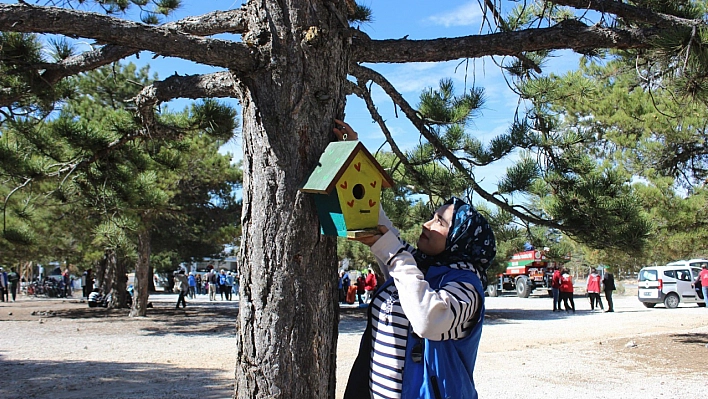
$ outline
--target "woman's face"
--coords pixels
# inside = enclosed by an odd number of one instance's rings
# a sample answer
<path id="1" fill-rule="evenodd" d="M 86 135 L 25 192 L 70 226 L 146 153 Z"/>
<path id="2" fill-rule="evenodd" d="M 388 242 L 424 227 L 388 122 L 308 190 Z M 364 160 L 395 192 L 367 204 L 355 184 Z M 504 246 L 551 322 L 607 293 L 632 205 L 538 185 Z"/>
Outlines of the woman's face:
<path id="1" fill-rule="evenodd" d="M 454 207 L 451 203 L 441 207 L 436 211 L 431 220 L 423 224 L 422 231 L 417 243 L 417 248 L 427 255 L 432 256 L 438 255 L 445 250 L 447 238 L 452 222 Z"/>

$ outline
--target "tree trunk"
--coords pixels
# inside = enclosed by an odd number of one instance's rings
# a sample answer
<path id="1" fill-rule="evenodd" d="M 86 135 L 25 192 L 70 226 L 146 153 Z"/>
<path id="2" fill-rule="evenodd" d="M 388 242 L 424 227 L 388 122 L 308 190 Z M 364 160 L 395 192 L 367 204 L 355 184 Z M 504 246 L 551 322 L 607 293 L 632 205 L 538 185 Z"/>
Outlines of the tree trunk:
<path id="1" fill-rule="evenodd" d="M 111 290 L 115 279 L 116 263 L 116 259 L 115 250 L 111 249 L 104 249 L 104 256 L 101 262 L 99 278 L 99 286 L 101 290 L 102 295 L 107 295 Z"/>
<path id="2" fill-rule="evenodd" d="M 151 251 L 150 242 L 151 236 L 149 230 L 145 229 L 138 232 L 138 246 L 137 250 L 138 254 L 134 282 L 134 290 L 133 299 L 130 317 L 146 317 L 149 292 L 148 292 L 150 276 L 150 264 L 149 260 Z"/>
<path id="3" fill-rule="evenodd" d="M 33 261 L 25 262 L 20 261 L 19 264 L 19 268 L 18 272 L 20 275 L 20 279 L 24 278 L 26 282 L 30 282 L 33 281 L 34 277 L 33 268 Z"/>
<path id="4" fill-rule="evenodd" d="M 127 280 L 125 259 L 115 262 L 114 275 L 110 293 L 111 295 L 111 299 L 107 306 L 110 308 L 127 308 Z"/>
<path id="5" fill-rule="evenodd" d="M 271 65 L 239 80 L 243 116 L 244 179 L 243 186 L 242 243 L 240 251 L 240 293 L 235 394 L 235 398 L 333 398 L 335 391 L 336 346 L 338 328 L 336 240 L 321 236 L 312 197 L 298 191 L 299 186 L 313 169 L 325 147 L 334 137 L 332 130 L 334 117 L 342 118 L 345 101 L 343 86 L 346 78 L 346 66 L 344 26 L 326 6 L 336 2 L 291 0 L 248 2 L 251 31 L 244 36 L 244 42 L 271 40 L 264 45 L 271 51 Z M 338 2 L 339 12 L 344 16 L 344 2 Z"/>
<path id="6" fill-rule="evenodd" d="M 154 282 L 154 269 L 150 263 L 148 274 L 148 291 L 149 293 L 153 292 L 152 293 L 156 292 L 156 288 Z"/>
<path id="7" fill-rule="evenodd" d="M 98 288 L 103 288 L 103 283 L 105 279 L 106 269 L 106 258 L 107 254 L 105 249 L 104 252 L 104 257 L 98 261 L 96 263 L 95 283 L 93 284 Z"/>

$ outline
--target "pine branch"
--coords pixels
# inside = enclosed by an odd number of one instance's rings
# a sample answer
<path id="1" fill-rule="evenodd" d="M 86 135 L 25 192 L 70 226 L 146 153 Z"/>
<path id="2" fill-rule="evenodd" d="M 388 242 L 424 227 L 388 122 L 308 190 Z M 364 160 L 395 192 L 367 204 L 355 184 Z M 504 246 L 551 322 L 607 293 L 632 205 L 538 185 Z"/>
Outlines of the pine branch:
<path id="1" fill-rule="evenodd" d="M 373 120 L 379 125 L 383 133 L 393 152 L 397 157 L 408 173 L 410 173 L 417 185 L 424 187 L 427 195 L 430 195 L 430 190 L 424 183 L 425 181 L 417 170 L 413 166 L 407 156 L 400 149 L 394 140 L 382 117 L 378 111 L 372 99 L 370 91 L 366 87 L 367 80 L 358 80 L 358 88 L 357 95 L 364 100 Z"/>
<path id="2" fill-rule="evenodd" d="M 425 62 L 447 61 L 463 58 L 479 58 L 492 55 L 517 57 L 525 52 L 568 49 L 577 51 L 600 48 L 627 49 L 639 49 L 650 48 L 650 39 L 662 31 L 655 28 L 633 29 L 614 29 L 597 26 L 588 26 L 577 20 L 565 20 L 550 28 L 536 28 L 519 31 L 426 40 L 410 40 L 406 39 L 390 40 L 367 40 L 356 37 L 352 37 L 353 60 L 357 62 L 386 63 Z"/>
<path id="3" fill-rule="evenodd" d="M 552 220 L 545 219 L 530 212 L 524 213 L 518 210 L 518 206 L 510 206 L 507 201 L 496 197 L 496 196 L 487 192 L 479 186 L 469 172 L 456 156 L 447 149 L 429 130 L 418 114 L 394 87 L 388 80 L 377 72 L 368 68 L 358 65 L 351 66 L 351 74 L 361 81 L 371 80 L 380 86 L 384 90 L 394 103 L 398 105 L 410 121 L 420 132 L 450 163 L 453 167 L 466 176 L 467 176 L 472 190 L 482 198 L 521 219 L 529 222 L 538 225 L 561 229 L 567 232 L 568 229 Z"/>
<path id="4" fill-rule="evenodd" d="M 625 20 L 625 22 L 635 22 L 653 25 L 659 27 L 673 27 L 678 26 L 693 27 L 705 24 L 701 19 L 687 19 L 667 14 L 655 12 L 649 9 L 640 7 L 614 0 L 553 0 L 552 3 L 563 6 L 569 6 L 577 9 L 590 10 L 594 10 L 600 12 L 613 14 Z"/>
<path id="5" fill-rule="evenodd" d="M 206 36 L 224 33 L 244 33 L 247 29 L 247 22 L 245 10 L 239 9 L 236 10 L 216 11 L 197 16 L 192 16 L 173 22 L 161 25 L 163 28 L 176 29 L 182 32 L 199 36 Z"/>
<path id="6" fill-rule="evenodd" d="M 174 27 L 156 27 L 99 14 L 54 7 L 28 6 L 21 4 L 0 4 L 0 31 L 5 31 L 60 34 L 72 37 L 86 37 L 102 42 L 115 44 L 140 50 L 148 50 L 160 55 L 177 57 L 212 66 L 223 67 L 242 72 L 253 71 L 257 61 L 251 49 L 246 44 L 223 40 L 200 37 L 186 33 Z"/>
<path id="7" fill-rule="evenodd" d="M 134 99 L 141 110 L 163 102 L 178 98 L 188 98 L 192 99 L 209 98 L 232 97 L 237 93 L 238 89 L 230 72 L 224 71 L 210 74 L 198 75 L 174 75 L 161 81 L 153 82 L 153 84 L 144 88 Z"/>
<path id="8" fill-rule="evenodd" d="M 138 53 L 138 49 L 109 44 L 100 47 L 100 48 L 67 58 L 59 62 L 34 67 L 45 70 L 40 76 L 40 80 L 48 87 L 53 86 L 64 78 L 95 69 Z M 242 10 L 230 10 L 228 11 L 216 11 L 199 16 L 191 17 L 162 25 L 165 29 L 177 29 L 183 32 L 199 36 L 203 36 L 221 33 L 237 33 L 246 29 L 245 14 Z M 13 96 L 0 94 L 0 106 L 9 106 L 13 103 L 21 100 L 22 96 L 18 95 Z"/>
<path id="9" fill-rule="evenodd" d="M 147 132 L 153 135 L 163 136 L 170 133 L 155 120 L 155 105 L 177 98 L 188 98 L 195 99 L 204 98 L 233 97 L 238 90 L 230 72 L 218 72 L 213 74 L 199 75 L 190 75 L 184 76 L 174 75 L 162 81 L 155 82 L 141 91 L 134 100 L 137 105 L 138 113 Z"/>

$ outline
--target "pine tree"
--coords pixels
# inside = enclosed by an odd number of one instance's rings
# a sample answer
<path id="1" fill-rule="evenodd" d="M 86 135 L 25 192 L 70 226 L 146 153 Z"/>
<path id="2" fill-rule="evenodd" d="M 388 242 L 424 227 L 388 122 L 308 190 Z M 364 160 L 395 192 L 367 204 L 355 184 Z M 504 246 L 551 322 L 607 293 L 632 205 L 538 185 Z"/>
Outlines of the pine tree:
<path id="1" fill-rule="evenodd" d="M 367 99 L 374 121 L 376 106 L 370 99 L 371 82 L 382 87 L 391 99 L 455 172 L 474 182 L 471 166 L 445 148 L 434 132 L 383 76 L 360 64 L 427 62 L 496 56 L 516 60 L 502 66 L 522 79 L 540 73 L 543 56 L 554 50 L 566 49 L 599 56 L 607 49 L 617 49 L 659 60 L 662 67 L 685 81 L 684 88 L 700 98 L 704 84 L 705 13 L 698 2 L 640 2 L 559 0 L 525 3 L 509 15 L 502 15 L 500 2 L 484 1 L 485 21 L 482 31 L 465 37 L 423 40 L 376 40 L 347 21 L 368 19 L 372 12 L 349 1 L 299 0 L 248 2 L 240 8 L 153 26 L 180 2 L 96 1 L 109 15 L 85 12 L 68 6 L 92 2 L 57 1 L 66 8 L 21 4 L 0 5 L 0 31 L 49 33 L 92 38 L 105 46 L 49 63 L 23 57 L 1 57 L 14 79 L 0 94 L 0 106 L 41 108 L 41 99 L 69 76 L 104 66 L 144 49 L 224 69 L 204 76 L 175 75 L 145 88 L 135 99 L 141 127 L 158 139 L 170 133 L 161 129 L 154 106 L 173 98 L 237 97 L 243 107 L 244 182 L 243 187 L 243 231 L 240 258 L 243 295 L 238 324 L 236 386 L 236 397 L 333 397 L 335 384 L 334 363 L 337 315 L 334 284 L 336 271 L 335 240 L 319 236 L 313 201 L 297 191 L 300 182 L 312 170 L 332 136 L 333 119 L 342 118 L 347 93 L 356 93 Z M 473 184 L 475 194 L 527 223 L 570 231 L 597 245 L 610 223 L 641 226 L 641 216 L 620 185 L 624 176 L 592 167 L 582 154 L 571 152 L 543 177 L 546 184 L 526 185 L 518 176 L 536 177 L 532 162 L 524 162 L 507 187 L 558 196 L 544 203 L 540 213 L 509 202 L 502 192 L 488 192 Z M 525 130 L 528 121 L 541 136 L 535 146 L 560 143 L 570 149 L 574 138 L 565 134 L 546 142 L 543 134 L 558 134 L 541 115 L 533 120 L 522 116 L 509 131 Z M 134 6 L 146 7 L 142 23 L 120 19 L 116 13 Z M 630 238 L 609 243 L 623 246 L 638 241 L 637 231 L 626 230 Z M 240 33 L 240 42 L 210 36 L 220 33 Z M 593 184 L 603 184 L 603 190 L 594 193 Z M 601 207 L 597 215 L 591 212 L 593 206 Z"/>

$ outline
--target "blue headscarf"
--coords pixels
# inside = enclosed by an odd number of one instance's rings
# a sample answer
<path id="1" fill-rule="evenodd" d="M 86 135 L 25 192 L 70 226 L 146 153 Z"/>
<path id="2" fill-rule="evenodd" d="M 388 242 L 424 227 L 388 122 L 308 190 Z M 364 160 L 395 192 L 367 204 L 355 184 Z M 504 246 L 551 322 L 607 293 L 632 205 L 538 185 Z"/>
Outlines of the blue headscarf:
<path id="1" fill-rule="evenodd" d="M 454 208 L 452 222 L 448 234 L 444 251 L 437 255 L 433 256 L 426 255 L 417 250 L 416 257 L 419 265 L 426 267 L 436 265 L 447 266 L 464 269 L 469 268 L 476 272 L 486 287 L 486 272 L 496 254 L 496 247 L 494 234 L 486 219 L 473 207 L 459 198 L 453 197 L 443 205 L 452 204 Z"/>

